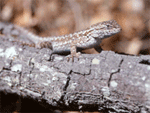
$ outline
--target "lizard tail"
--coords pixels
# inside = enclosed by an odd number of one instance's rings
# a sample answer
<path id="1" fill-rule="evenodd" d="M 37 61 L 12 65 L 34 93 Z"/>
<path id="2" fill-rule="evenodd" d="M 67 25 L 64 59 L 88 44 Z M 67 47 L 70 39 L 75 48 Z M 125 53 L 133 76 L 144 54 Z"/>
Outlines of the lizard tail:
<path id="1" fill-rule="evenodd" d="M 52 43 L 50 42 L 54 39 L 50 37 L 41 37 L 36 35 L 21 27 L 16 25 L 14 25 L 14 28 L 19 32 L 17 33 L 19 34 L 15 35 L 15 39 L 18 39 L 16 41 L 24 45 L 33 46 L 37 48 L 49 47 L 50 49 L 52 47 Z"/>

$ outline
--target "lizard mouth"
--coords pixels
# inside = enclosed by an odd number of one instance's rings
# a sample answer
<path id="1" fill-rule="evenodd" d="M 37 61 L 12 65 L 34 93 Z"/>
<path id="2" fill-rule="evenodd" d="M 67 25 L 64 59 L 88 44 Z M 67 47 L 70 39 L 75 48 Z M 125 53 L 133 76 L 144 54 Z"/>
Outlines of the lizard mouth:
<path id="1" fill-rule="evenodd" d="M 112 36 L 120 32 L 121 30 L 121 28 L 117 28 L 119 29 L 113 29 L 109 31 L 106 31 L 104 34 L 104 38 Z"/>

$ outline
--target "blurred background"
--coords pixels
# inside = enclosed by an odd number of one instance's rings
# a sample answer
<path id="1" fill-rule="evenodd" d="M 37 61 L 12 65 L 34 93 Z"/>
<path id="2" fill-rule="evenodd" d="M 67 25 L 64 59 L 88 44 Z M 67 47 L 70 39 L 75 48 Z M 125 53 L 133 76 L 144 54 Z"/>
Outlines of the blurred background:
<path id="1" fill-rule="evenodd" d="M 143 54 L 150 54 L 150 37 L 149 39 L 150 33 L 150 0 L 0 0 L 0 22 L 9 22 L 23 27 L 27 29 L 37 35 L 42 36 L 56 36 L 63 35 L 75 32 L 83 29 L 89 27 L 89 26 L 98 22 L 114 19 L 119 23 L 123 30 L 118 34 L 109 38 L 103 40 L 101 45 L 104 50 L 111 50 L 120 53 L 132 54 L 136 55 Z M 96 53 L 92 49 L 85 51 L 88 53 Z"/>
<path id="2" fill-rule="evenodd" d="M 6 22 L 10 22 L 26 28 L 31 32 L 40 36 L 55 36 L 67 34 L 84 29 L 95 23 L 99 22 L 113 19 L 117 21 L 122 27 L 122 31 L 118 34 L 110 38 L 104 40 L 101 45 L 104 50 L 112 50 L 119 53 L 124 53 L 137 55 L 140 54 L 150 54 L 150 41 L 149 37 L 150 29 L 150 0 L 0 0 L 0 21 Z M 85 52 L 93 53 L 93 50 L 89 50 Z"/>

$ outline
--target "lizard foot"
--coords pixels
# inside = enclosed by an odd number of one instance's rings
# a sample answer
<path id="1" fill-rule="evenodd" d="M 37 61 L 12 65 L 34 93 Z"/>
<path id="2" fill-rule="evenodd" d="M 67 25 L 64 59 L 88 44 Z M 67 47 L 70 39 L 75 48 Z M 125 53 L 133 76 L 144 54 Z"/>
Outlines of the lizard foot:
<path id="1" fill-rule="evenodd" d="M 68 63 L 71 58 L 73 63 L 74 61 L 74 57 L 76 57 L 79 61 L 79 56 L 82 54 L 79 52 L 77 53 L 72 55 L 72 54 L 67 56 L 67 62 L 68 60 Z"/>

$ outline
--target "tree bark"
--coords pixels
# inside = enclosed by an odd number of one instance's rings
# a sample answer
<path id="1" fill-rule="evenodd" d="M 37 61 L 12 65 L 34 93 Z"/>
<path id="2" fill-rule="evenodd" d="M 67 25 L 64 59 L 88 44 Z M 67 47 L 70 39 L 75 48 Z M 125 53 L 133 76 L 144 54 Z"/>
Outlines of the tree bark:
<path id="1" fill-rule="evenodd" d="M 12 24 L 8 24 L 0 23 L 0 28 L 1 32 L 0 39 L 0 91 L 7 93 L 17 94 L 18 96 L 23 97 L 31 98 L 44 105 L 47 104 L 47 106 L 45 107 L 54 106 L 61 109 L 70 110 L 95 111 L 122 112 L 128 113 L 129 112 L 150 112 L 150 55 L 145 55 L 137 56 L 118 54 L 111 51 L 103 51 L 99 54 L 82 54 L 80 58 L 74 60 L 73 63 L 71 59 L 68 63 L 66 56 L 59 55 L 55 54 L 52 56 L 52 60 L 50 60 L 50 55 L 52 52 L 49 48 L 37 49 L 33 47 L 25 46 L 17 42 L 14 42 L 12 34 L 16 33 L 18 38 L 22 34 L 17 34 L 17 30 L 15 31 Z"/>

